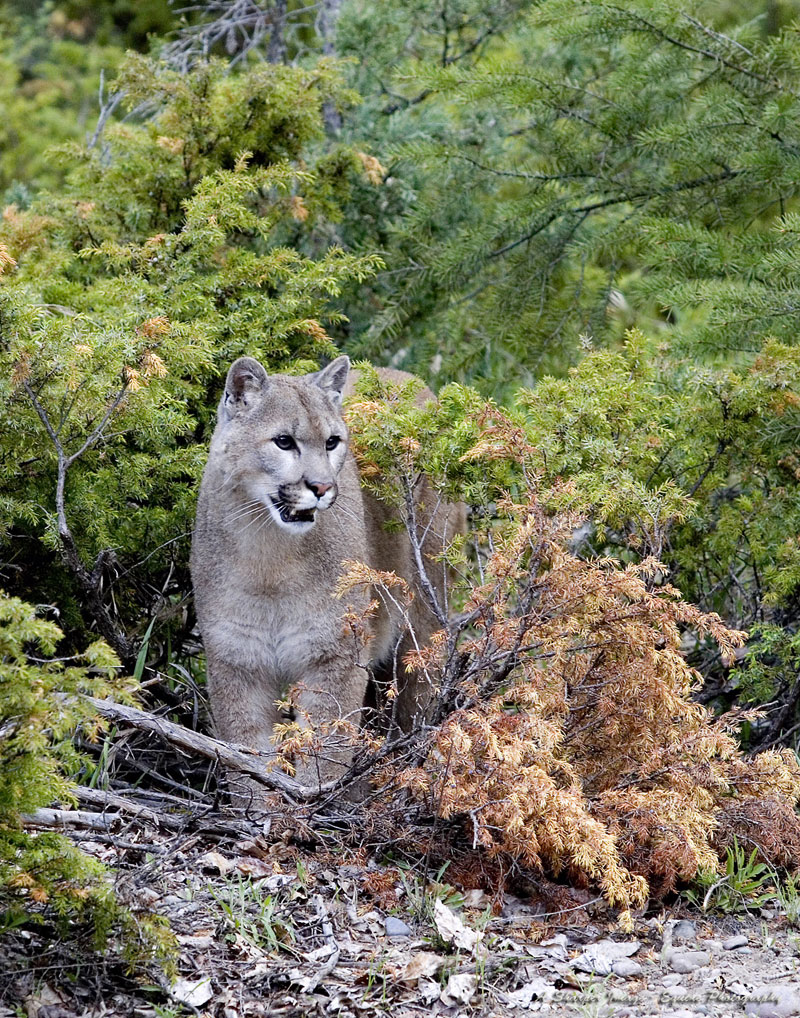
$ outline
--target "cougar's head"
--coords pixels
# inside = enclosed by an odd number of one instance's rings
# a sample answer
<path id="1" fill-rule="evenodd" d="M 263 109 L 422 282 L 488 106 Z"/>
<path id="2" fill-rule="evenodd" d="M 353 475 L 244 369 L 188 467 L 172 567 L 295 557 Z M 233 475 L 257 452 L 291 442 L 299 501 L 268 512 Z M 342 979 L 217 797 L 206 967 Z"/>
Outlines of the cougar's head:
<path id="1" fill-rule="evenodd" d="M 297 535 L 307 532 L 314 526 L 317 512 L 331 507 L 338 496 L 337 479 L 347 456 L 347 430 L 341 415 L 342 394 L 351 364 L 346 356 L 340 356 L 320 372 L 302 377 L 269 375 L 258 361 L 248 357 L 239 358 L 230 368 L 219 410 L 217 454 L 224 457 L 224 473 L 246 507 L 265 506 L 279 528 Z"/>

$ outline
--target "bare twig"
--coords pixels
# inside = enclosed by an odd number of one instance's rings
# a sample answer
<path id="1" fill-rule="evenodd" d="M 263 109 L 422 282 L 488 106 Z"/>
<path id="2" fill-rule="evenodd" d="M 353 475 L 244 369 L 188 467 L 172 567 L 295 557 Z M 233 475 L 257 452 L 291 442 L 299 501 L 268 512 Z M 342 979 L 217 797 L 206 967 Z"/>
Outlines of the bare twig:
<path id="1" fill-rule="evenodd" d="M 112 93 L 106 97 L 105 92 L 105 74 L 102 68 L 100 74 L 99 103 L 100 110 L 96 127 L 92 135 L 87 142 L 87 146 L 90 150 L 97 145 L 101 138 L 108 120 L 124 98 L 126 93 L 122 90 Z"/>
<path id="2" fill-rule="evenodd" d="M 408 477 L 404 475 L 403 479 L 404 498 L 407 524 L 406 528 L 411 545 L 419 581 L 439 624 L 445 629 L 448 625 L 448 615 L 440 600 L 428 575 L 424 562 L 417 518 L 415 500 L 414 485 Z"/>
<path id="3" fill-rule="evenodd" d="M 200 14 L 200 21 L 181 28 L 176 39 L 163 48 L 160 56 L 171 66 L 184 74 L 200 61 L 205 60 L 215 51 L 224 50 L 231 67 L 241 63 L 251 53 L 263 52 L 270 63 L 285 63 L 289 57 L 289 32 L 292 31 L 291 46 L 293 59 L 305 54 L 309 47 L 302 41 L 300 30 L 308 25 L 308 17 L 323 5 L 321 1 L 293 4 L 290 10 L 287 0 L 205 0 L 205 2 L 178 7 L 178 14 Z M 327 0 L 327 7 L 335 5 L 335 0 Z"/>
<path id="4" fill-rule="evenodd" d="M 306 787 L 282 772 L 271 768 L 275 758 L 244 746 L 233 745 L 191 730 L 180 725 L 137 708 L 97 698 L 87 698 L 100 715 L 118 724 L 127 724 L 139 730 L 154 734 L 168 743 L 181 749 L 219 762 L 227 769 L 242 773 L 279 792 L 290 802 L 295 803 L 315 799 L 337 787 L 339 782 L 330 782 L 319 789 Z"/>
<path id="5" fill-rule="evenodd" d="M 37 394 L 27 380 L 23 382 L 23 386 L 55 449 L 57 457 L 57 474 L 55 499 L 58 531 L 64 560 L 86 595 L 89 610 L 101 634 L 111 645 L 126 665 L 130 665 L 135 657 L 133 647 L 127 636 L 115 622 L 103 597 L 101 587 L 104 569 L 107 563 L 113 559 L 113 553 L 108 548 L 101 551 L 90 571 L 85 565 L 67 520 L 65 501 L 65 489 L 67 474 L 71 466 L 101 439 L 105 428 L 113 414 L 123 401 L 128 391 L 128 380 L 123 378 L 120 388 L 107 408 L 99 422 L 77 451 L 67 455 L 61 440 L 60 430 L 55 428 Z"/>

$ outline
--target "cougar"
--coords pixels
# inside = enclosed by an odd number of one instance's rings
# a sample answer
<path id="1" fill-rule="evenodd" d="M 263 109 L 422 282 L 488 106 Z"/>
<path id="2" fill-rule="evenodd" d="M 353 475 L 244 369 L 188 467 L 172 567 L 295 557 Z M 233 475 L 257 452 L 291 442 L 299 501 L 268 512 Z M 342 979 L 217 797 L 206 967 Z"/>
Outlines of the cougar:
<path id="1" fill-rule="evenodd" d="M 433 692 L 417 675 L 407 675 L 401 659 L 413 639 L 421 646 L 441 624 L 421 586 L 408 533 L 386 528 L 392 512 L 362 488 L 342 412 L 342 398 L 352 390 L 349 358 L 341 355 L 320 372 L 302 377 L 270 375 L 256 359 L 240 357 L 229 370 L 199 494 L 191 561 L 197 615 L 207 657 L 208 686 L 215 728 L 220 738 L 272 753 L 274 727 L 282 717 L 278 703 L 297 685 L 299 709 L 315 724 L 345 718 L 359 725 L 371 682 L 380 686 L 389 671 L 402 680 L 393 710 L 393 723 L 406 730 L 426 707 Z M 380 598 L 377 612 L 365 618 L 369 637 L 364 644 L 345 632 L 344 614 L 348 605 L 363 613 L 370 600 L 368 591 L 339 600 L 333 595 L 345 560 L 356 560 L 405 578 L 415 595 L 410 608 L 411 638 L 401 612 Z M 464 507 L 439 502 L 424 477 L 415 492 L 426 572 L 440 605 L 445 604 L 445 566 L 429 558 L 464 527 Z M 311 785 L 338 777 L 350 762 L 347 750 L 335 750 L 299 767 L 298 777 Z M 382 369 L 382 375 L 395 381 L 411 378 L 404 372 Z M 419 402 L 435 397 L 424 389 Z"/>

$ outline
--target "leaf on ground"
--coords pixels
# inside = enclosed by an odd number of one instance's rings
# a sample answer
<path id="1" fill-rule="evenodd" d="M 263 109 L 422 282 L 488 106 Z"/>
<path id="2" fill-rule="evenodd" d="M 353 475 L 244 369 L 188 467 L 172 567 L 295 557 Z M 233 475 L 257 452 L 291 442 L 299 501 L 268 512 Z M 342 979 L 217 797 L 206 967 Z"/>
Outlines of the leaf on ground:
<path id="1" fill-rule="evenodd" d="M 437 931 L 444 942 L 453 945 L 458 949 L 468 951 L 474 954 L 482 940 L 483 935 L 467 926 L 463 922 L 453 911 L 437 898 L 434 904 L 434 919 Z"/>
<path id="2" fill-rule="evenodd" d="M 226 858 L 216 851 L 212 850 L 205 853 L 199 860 L 200 867 L 206 870 L 215 869 L 223 876 L 230 872 L 234 867 L 234 862 Z"/>
<path id="3" fill-rule="evenodd" d="M 399 977 L 402 982 L 412 986 L 423 980 L 435 975 L 444 963 L 444 959 L 431 952 L 422 951 L 415 954 L 400 971 Z"/>
<path id="4" fill-rule="evenodd" d="M 451 975 L 446 986 L 441 992 L 439 1000 L 446 1006 L 468 1005 L 477 990 L 477 975 L 466 973 L 458 973 Z"/>
<path id="5" fill-rule="evenodd" d="M 505 1000 L 511 1007 L 528 1007 L 534 999 L 545 1001 L 551 1000 L 555 993 L 555 989 L 546 979 L 539 977 L 531 980 L 518 989 L 505 994 Z"/>
<path id="6" fill-rule="evenodd" d="M 242 857 L 236 861 L 235 866 L 237 870 L 245 875 L 250 876 L 257 879 L 273 875 L 273 869 L 271 864 L 263 860 L 256 857 Z"/>
<path id="7" fill-rule="evenodd" d="M 425 1004 L 430 1004 L 439 999 L 441 992 L 441 987 L 439 983 L 430 979 L 421 979 L 417 988 L 417 994 L 421 1002 Z"/>
<path id="8" fill-rule="evenodd" d="M 190 979 L 178 978 L 170 989 L 171 997 L 191 1007 L 200 1007 L 207 1003 L 213 996 L 210 977 L 203 977 L 199 979 Z"/>

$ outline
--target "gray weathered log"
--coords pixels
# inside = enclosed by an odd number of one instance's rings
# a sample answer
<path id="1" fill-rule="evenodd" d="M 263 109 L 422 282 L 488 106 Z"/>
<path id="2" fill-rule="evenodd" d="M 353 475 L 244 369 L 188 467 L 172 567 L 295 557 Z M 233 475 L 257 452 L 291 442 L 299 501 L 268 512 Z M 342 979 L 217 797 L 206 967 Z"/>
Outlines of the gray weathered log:
<path id="1" fill-rule="evenodd" d="M 333 782 L 319 789 L 306 787 L 284 773 L 269 767 L 270 757 L 244 746 L 237 746 L 202 734 L 137 708 L 98 698 L 88 698 L 98 714 L 118 724 L 122 723 L 130 725 L 138 730 L 153 733 L 165 741 L 186 751 L 207 758 L 216 760 L 226 768 L 240 772 L 277 791 L 292 802 L 306 801 L 325 793 L 339 783 Z"/>
<path id="2" fill-rule="evenodd" d="M 32 813 L 20 815 L 25 827 L 41 828 L 63 830 L 74 828 L 80 828 L 106 832 L 110 830 L 113 822 L 120 819 L 119 814 L 101 814 L 87 811 L 46 808 L 41 808 Z"/>
<path id="3" fill-rule="evenodd" d="M 135 818 L 169 830 L 179 830 L 185 827 L 185 819 L 178 816 L 166 814 L 135 803 L 124 797 L 111 791 L 91 788 L 84 786 L 78 786 L 72 790 L 80 802 L 102 809 L 104 816 L 109 809 L 121 813 L 125 813 Z"/>

